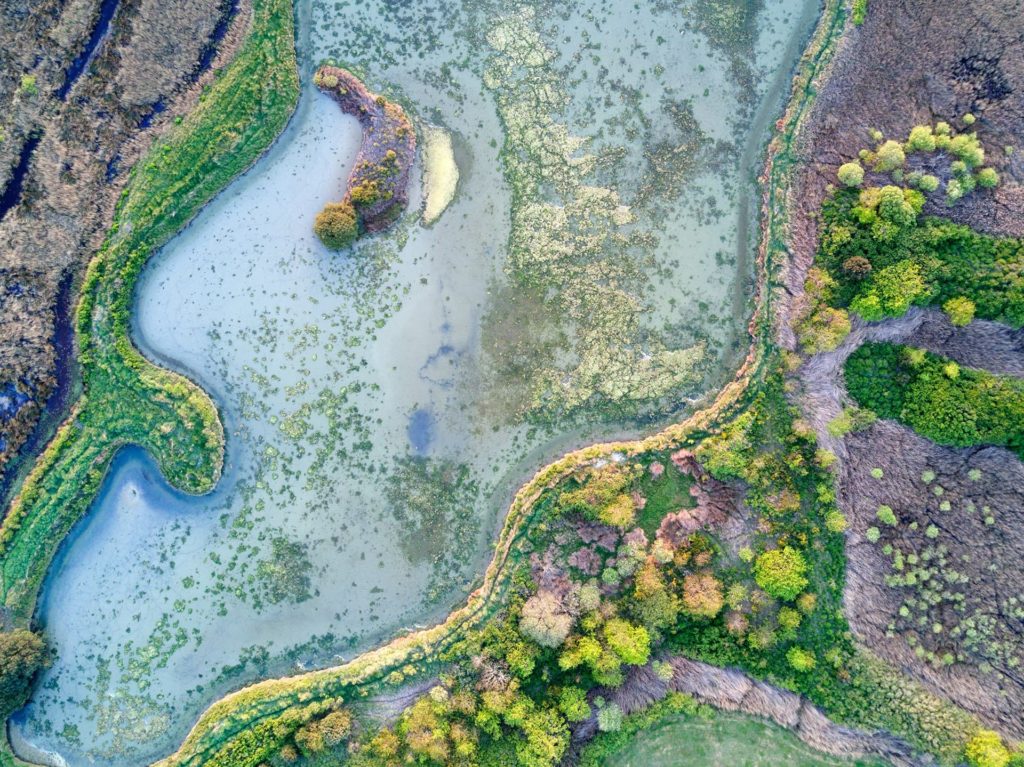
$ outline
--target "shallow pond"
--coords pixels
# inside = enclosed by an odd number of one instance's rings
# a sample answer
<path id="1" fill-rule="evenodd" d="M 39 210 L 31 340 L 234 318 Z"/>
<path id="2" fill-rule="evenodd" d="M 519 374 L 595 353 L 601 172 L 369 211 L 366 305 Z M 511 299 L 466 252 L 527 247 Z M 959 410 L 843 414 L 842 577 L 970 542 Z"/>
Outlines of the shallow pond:
<path id="1" fill-rule="evenodd" d="M 247 681 L 343 659 L 404 627 L 437 619 L 462 597 L 487 560 L 491 535 L 515 488 L 546 459 L 596 439 L 651 430 L 721 384 L 744 351 L 758 166 L 764 143 L 819 7 L 814 0 L 535 3 L 358 1 L 301 5 L 305 89 L 295 118 L 272 150 L 155 257 L 138 289 L 135 337 L 148 355 L 200 381 L 219 404 L 229 440 L 225 476 L 212 495 L 190 499 L 170 490 L 141 450 L 121 452 L 90 514 L 56 560 L 41 603 L 40 618 L 59 655 L 34 698 L 15 723 L 15 736 L 72 763 L 142 764 L 171 751 L 206 704 Z M 313 65 L 329 57 L 356 69 L 371 87 L 401 101 L 419 125 L 431 122 L 450 133 L 460 174 L 455 200 L 429 229 L 418 222 L 422 193 L 416 181 L 409 212 L 393 230 L 340 255 L 327 252 L 312 236 L 312 220 L 324 202 L 339 198 L 360 139 L 358 125 L 308 84 Z"/>
<path id="2" fill-rule="evenodd" d="M 672 718 L 640 734 L 626 747 L 604 759 L 607 767 L 885 767 L 881 761 L 844 759 L 830 756 L 810 748 L 789 731 L 761 719 L 734 714 L 718 713 L 708 719 L 689 717 Z"/>

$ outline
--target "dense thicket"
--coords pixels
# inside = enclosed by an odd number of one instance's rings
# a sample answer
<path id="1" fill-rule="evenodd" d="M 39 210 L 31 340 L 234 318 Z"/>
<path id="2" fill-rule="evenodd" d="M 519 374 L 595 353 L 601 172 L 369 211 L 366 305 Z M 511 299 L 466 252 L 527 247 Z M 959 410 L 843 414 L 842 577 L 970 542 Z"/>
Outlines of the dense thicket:
<path id="1" fill-rule="evenodd" d="M 865 344 L 847 359 L 845 370 L 848 391 L 861 407 L 868 408 L 881 417 L 901 421 L 922 435 L 940 444 L 962 447 L 983 444 L 1005 446 L 1024 457 L 1024 382 L 979 370 L 961 367 L 951 360 L 914 348 L 890 344 Z"/>
<path id="2" fill-rule="evenodd" d="M 867 190 L 839 189 L 823 205 L 823 228 L 818 261 L 835 283 L 830 296 L 830 304 L 857 312 L 869 320 L 901 315 L 911 305 L 944 305 L 953 299 L 966 298 L 974 303 L 977 317 L 1003 322 L 1015 328 L 1024 325 L 1024 243 L 1017 239 L 992 237 L 942 218 L 916 216 L 924 200 L 916 191 L 885 187 Z"/>
<path id="3" fill-rule="evenodd" d="M 43 666 L 46 659 L 45 645 L 41 637 L 27 630 L 17 629 L 7 632 L 0 632 L 0 716 L 5 717 L 22 706 L 27 701 L 31 688 L 31 682 L 37 671 Z"/>

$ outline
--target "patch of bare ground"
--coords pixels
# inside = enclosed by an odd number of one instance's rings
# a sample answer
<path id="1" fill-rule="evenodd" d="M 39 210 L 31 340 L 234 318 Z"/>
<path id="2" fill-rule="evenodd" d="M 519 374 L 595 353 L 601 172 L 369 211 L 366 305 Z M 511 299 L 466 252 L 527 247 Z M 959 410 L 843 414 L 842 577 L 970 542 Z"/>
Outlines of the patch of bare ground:
<path id="1" fill-rule="evenodd" d="M 8 189 L 23 146 L 34 135 L 39 143 L 29 157 L 18 193 L 0 223 L 0 389 L 15 389 L 29 400 L 0 418 L 0 498 L 8 489 L 22 459 L 43 446 L 47 431 L 63 414 L 51 413 L 41 422 L 47 404 L 61 403 L 54 390 L 68 386 L 71 376 L 57 374 L 69 366 L 73 344 L 59 344 L 58 328 L 68 323 L 81 273 L 102 240 L 130 168 L 159 131 L 197 100 L 200 89 L 232 55 L 248 24 L 251 9 L 245 0 L 52 0 L 41 2 L 13 0 L 0 8 L 0 190 Z M 61 285 L 72 292 L 62 300 Z"/>
<path id="2" fill-rule="evenodd" d="M 804 414 L 817 430 L 822 443 L 841 457 L 837 502 L 852 523 L 847 545 L 848 565 L 845 598 L 847 617 L 857 640 L 937 693 L 958 703 L 1001 731 L 1024 739 L 1024 582 L 1019 553 L 1024 549 L 1024 467 L 1014 454 L 1001 448 L 953 449 L 939 446 L 892 422 L 878 422 L 863 431 L 839 437 L 828 434 L 827 425 L 848 403 L 842 368 L 849 355 L 866 341 L 887 341 L 915 346 L 1000 374 L 1024 376 L 1023 333 L 982 320 L 955 328 L 942 312 L 914 308 L 903 317 L 869 325 L 855 319 L 853 330 L 836 351 L 815 355 L 801 367 L 798 397 Z M 899 523 L 893 527 L 878 518 L 881 506 L 891 507 Z"/>

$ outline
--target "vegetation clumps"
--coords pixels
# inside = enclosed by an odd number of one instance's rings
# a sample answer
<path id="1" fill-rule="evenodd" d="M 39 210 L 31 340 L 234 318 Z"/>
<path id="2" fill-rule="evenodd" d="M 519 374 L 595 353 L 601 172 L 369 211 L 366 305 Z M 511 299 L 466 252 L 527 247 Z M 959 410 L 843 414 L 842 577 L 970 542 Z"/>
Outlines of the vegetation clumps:
<path id="1" fill-rule="evenodd" d="M 25 629 L 15 629 L 11 631 L 0 632 L 0 717 L 5 718 L 25 704 L 29 696 L 32 680 L 38 671 L 46 665 L 47 658 L 45 644 L 39 635 Z"/>
<path id="2" fill-rule="evenodd" d="M 849 357 L 844 368 L 849 395 L 862 407 L 869 409 L 882 418 L 900 421 L 936 443 L 958 447 L 989 445 L 1007 447 L 1024 458 L 1024 381 L 960 366 L 951 360 L 916 348 L 884 343 L 870 343 L 862 346 Z"/>
<path id="3" fill-rule="evenodd" d="M 324 208 L 317 214 L 314 225 L 314 232 L 327 247 L 333 250 L 342 250 L 353 244 L 358 236 L 358 222 L 355 209 L 351 201 L 335 202 L 325 204 Z"/>
<path id="4" fill-rule="evenodd" d="M 341 250 L 352 245 L 360 234 L 383 231 L 396 221 L 407 204 L 409 179 L 416 152 L 416 138 L 411 122 L 400 105 L 372 92 L 353 74 L 339 67 L 327 65 L 320 68 L 314 77 L 315 84 L 337 102 L 344 112 L 357 118 L 362 126 L 363 136 L 353 169 L 348 178 L 344 198 L 339 202 L 328 203 L 315 219 L 314 231 L 324 244 L 333 250 Z"/>
<path id="5" fill-rule="evenodd" d="M 792 600 L 809 584 L 806 575 L 807 567 L 806 562 L 800 552 L 787 546 L 782 548 L 767 551 L 758 557 L 755 564 L 755 576 L 758 584 L 769 594 L 778 598 Z"/>
<path id="6" fill-rule="evenodd" d="M 808 271 L 802 303 L 793 319 L 803 352 L 813 354 L 834 349 L 850 331 L 849 314 L 855 314 L 870 322 L 903 315 L 912 305 L 937 305 L 946 308 L 955 322 L 968 323 L 974 316 L 1001 321 L 1018 328 L 1024 323 L 1024 288 L 1018 275 L 1024 254 L 1020 241 L 984 235 L 945 219 L 923 215 L 930 198 L 943 190 L 946 205 L 952 205 L 972 191 L 998 185 L 998 172 L 984 165 L 985 155 L 976 133 L 957 133 L 945 122 L 935 124 L 914 126 L 905 142 L 886 139 L 874 131 L 875 148 L 862 150 L 859 158 L 841 165 L 837 174 L 840 184 L 823 204 L 820 243 L 815 265 Z"/>

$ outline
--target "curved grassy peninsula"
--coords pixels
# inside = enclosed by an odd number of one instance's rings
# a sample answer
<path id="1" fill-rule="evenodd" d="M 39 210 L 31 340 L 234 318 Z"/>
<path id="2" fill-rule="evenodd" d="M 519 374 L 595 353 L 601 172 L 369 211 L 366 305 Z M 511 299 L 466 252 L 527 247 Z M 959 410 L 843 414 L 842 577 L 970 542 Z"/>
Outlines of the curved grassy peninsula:
<path id="1" fill-rule="evenodd" d="M 224 433 L 214 404 L 204 392 L 185 377 L 153 365 L 131 344 L 129 320 L 135 284 L 150 255 L 187 224 L 216 193 L 260 156 L 283 129 L 297 101 L 298 85 L 293 37 L 292 5 L 286 0 L 255 0 L 248 34 L 235 59 L 209 89 L 197 108 L 137 165 L 117 210 L 109 236 L 87 271 L 75 320 L 83 381 L 82 396 L 25 481 L 0 526 L 0 616 L 5 627 L 29 627 L 43 578 L 61 542 L 88 510 L 117 450 L 128 444 L 140 445 L 152 453 L 168 483 L 187 493 L 204 493 L 215 487 L 223 464 Z M 1 755 L 5 764 L 9 758 L 6 747 Z"/>
<path id="2" fill-rule="evenodd" d="M 315 231 L 325 245 L 333 249 L 342 249 L 352 244 L 360 234 L 384 231 L 395 221 L 407 205 L 409 177 L 416 151 L 416 138 L 412 125 L 401 106 L 369 91 L 364 84 L 348 71 L 335 66 L 324 66 L 314 76 L 314 83 L 336 101 L 344 112 L 358 118 L 364 135 L 353 168 L 348 178 L 344 198 L 339 202 L 327 203 L 316 219 Z"/>

